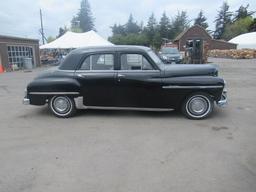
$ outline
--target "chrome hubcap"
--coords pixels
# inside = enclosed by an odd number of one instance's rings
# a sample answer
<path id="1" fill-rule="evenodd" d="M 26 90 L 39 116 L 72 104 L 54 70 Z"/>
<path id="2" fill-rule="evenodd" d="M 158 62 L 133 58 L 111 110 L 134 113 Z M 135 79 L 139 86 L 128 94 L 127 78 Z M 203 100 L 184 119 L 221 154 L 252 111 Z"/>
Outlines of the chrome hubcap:
<path id="1" fill-rule="evenodd" d="M 196 98 L 191 99 L 188 106 L 190 112 L 195 115 L 200 115 L 204 114 L 207 110 L 208 109 L 208 105 L 207 101 L 203 98 L 199 97 L 194 97 Z"/>
<path id="2" fill-rule="evenodd" d="M 67 112 L 70 108 L 70 104 L 69 100 L 65 97 L 59 97 L 55 99 L 53 105 L 56 111 L 60 113 L 64 113 Z"/>

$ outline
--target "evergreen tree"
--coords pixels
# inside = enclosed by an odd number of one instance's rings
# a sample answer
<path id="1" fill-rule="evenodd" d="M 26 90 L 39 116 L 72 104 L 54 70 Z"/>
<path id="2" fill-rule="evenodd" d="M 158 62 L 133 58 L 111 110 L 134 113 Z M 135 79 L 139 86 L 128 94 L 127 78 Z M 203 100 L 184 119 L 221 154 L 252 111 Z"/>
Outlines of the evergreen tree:
<path id="1" fill-rule="evenodd" d="M 233 21 L 237 21 L 237 20 L 245 18 L 249 16 L 251 16 L 256 12 L 254 11 L 248 11 L 249 5 L 248 3 L 247 6 L 244 7 L 242 4 L 236 12 L 233 20 Z"/>
<path id="2" fill-rule="evenodd" d="M 159 31 L 162 38 L 167 38 L 168 40 L 169 36 L 169 33 L 170 19 L 167 17 L 165 11 L 162 15 L 162 16 L 159 23 Z"/>
<path id="3" fill-rule="evenodd" d="M 147 25 L 145 28 L 145 32 L 148 38 L 151 45 L 153 45 L 153 41 L 155 34 L 157 30 L 157 21 L 153 13 L 152 13 L 148 20 Z"/>
<path id="4" fill-rule="evenodd" d="M 94 25 L 94 18 L 93 18 L 89 2 L 87 1 L 89 0 L 83 0 L 81 1 L 81 5 L 78 15 L 79 27 L 81 28 L 83 32 L 86 32 L 91 30 L 95 30 Z"/>
<path id="5" fill-rule="evenodd" d="M 71 31 L 76 32 L 86 32 L 92 30 L 96 30 L 94 27 L 94 19 L 92 15 L 92 14 L 88 0 L 82 0 L 81 3 L 79 11 L 77 15 L 72 18 L 71 23 Z"/>
<path id="6" fill-rule="evenodd" d="M 115 24 L 109 28 L 113 29 L 112 30 L 112 34 L 115 35 L 125 35 L 126 34 L 125 31 L 125 26 L 118 24 L 120 25 Z"/>
<path id="7" fill-rule="evenodd" d="M 80 27 L 80 22 L 78 16 L 73 16 L 72 20 L 71 21 L 71 29 Z"/>
<path id="8" fill-rule="evenodd" d="M 226 26 L 231 23 L 231 20 L 232 14 L 229 10 L 229 4 L 228 6 L 227 2 L 224 2 L 222 6 L 221 6 L 215 21 L 216 25 L 215 26 L 214 38 L 217 39 L 219 39 L 224 38 L 222 37 Z"/>
<path id="9" fill-rule="evenodd" d="M 140 26 L 137 25 L 137 22 L 134 21 L 132 14 L 130 14 L 128 21 L 125 26 L 125 30 L 127 34 L 135 33 L 136 34 L 140 32 L 141 30 L 140 31 Z"/>
<path id="10" fill-rule="evenodd" d="M 68 29 L 65 25 L 64 28 L 60 27 L 59 29 L 59 33 L 57 37 L 58 38 L 65 34 L 68 30 Z"/>
<path id="11" fill-rule="evenodd" d="M 172 21 L 171 25 L 170 34 L 170 38 L 173 38 L 174 40 L 175 37 L 186 29 L 189 28 L 190 24 L 189 26 L 190 21 L 188 19 L 187 12 L 185 11 L 180 11 L 182 12 L 178 12 L 178 13 Z"/>
<path id="12" fill-rule="evenodd" d="M 206 29 L 208 28 L 208 23 L 206 21 L 207 19 L 204 15 L 202 10 L 201 9 L 197 17 L 194 22 L 194 25 L 198 25 Z"/>

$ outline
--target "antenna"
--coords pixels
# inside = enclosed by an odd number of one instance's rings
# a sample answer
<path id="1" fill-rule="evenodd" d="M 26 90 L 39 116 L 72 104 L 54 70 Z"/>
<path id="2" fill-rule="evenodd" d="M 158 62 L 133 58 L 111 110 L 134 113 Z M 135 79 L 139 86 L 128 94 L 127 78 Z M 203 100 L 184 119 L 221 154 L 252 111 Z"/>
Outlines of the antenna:
<path id="1" fill-rule="evenodd" d="M 45 38 L 44 33 L 43 22 L 42 15 L 42 11 L 40 8 L 40 15 L 41 27 L 40 34 L 41 32 L 42 40 L 43 44 L 45 44 Z"/>

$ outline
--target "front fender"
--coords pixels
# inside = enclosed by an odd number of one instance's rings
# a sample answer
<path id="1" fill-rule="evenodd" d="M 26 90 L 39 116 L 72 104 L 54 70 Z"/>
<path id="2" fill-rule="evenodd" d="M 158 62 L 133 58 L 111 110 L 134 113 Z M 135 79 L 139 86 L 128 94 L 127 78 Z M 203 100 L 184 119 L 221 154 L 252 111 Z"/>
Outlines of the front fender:
<path id="1" fill-rule="evenodd" d="M 220 100 L 225 83 L 223 79 L 219 77 L 209 76 L 186 76 L 184 77 L 174 77 L 164 78 L 163 81 L 163 88 L 167 91 L 174 90 L 185 97 L 186 96 L 194 92 L 205 92 L 213 96 L 213 99 L 217 101 Z"/>

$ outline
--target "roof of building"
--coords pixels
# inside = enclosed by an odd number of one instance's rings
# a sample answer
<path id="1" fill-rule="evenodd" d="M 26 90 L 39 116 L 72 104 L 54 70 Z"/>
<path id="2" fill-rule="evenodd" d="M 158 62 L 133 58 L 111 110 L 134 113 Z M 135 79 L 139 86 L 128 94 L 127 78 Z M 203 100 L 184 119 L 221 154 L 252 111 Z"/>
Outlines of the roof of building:
<path id="1" fill-rule="evenodd" d="M 15 41 L 15 39 L 19 40 L 32 41 L 37 41 L 37 42 L 40 40 L 36 39 L 21 37 L 12 36 L 4 35 L 0 35 L 0 39 L 14 39 Z"/>
<path id="2" fill-rule="evenodd" d="M 206 30 L 206 29 L 199 25 L 195 25 L 191 27 L 186 29 L 177 36 L 174 40 L 175 41 L 177 41 L 181 39 L 186 33 L 194 28 L 199 28 L 204 32 L 211 38 L 212 38 Z"/>

